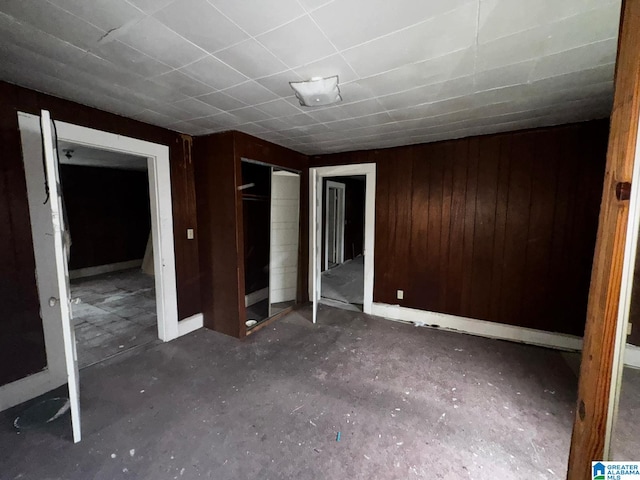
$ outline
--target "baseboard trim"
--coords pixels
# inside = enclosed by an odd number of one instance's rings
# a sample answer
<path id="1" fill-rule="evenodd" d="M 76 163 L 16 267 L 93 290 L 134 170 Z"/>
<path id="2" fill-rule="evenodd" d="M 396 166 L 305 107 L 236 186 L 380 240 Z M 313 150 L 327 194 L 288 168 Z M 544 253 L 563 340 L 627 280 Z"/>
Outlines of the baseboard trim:
<path id="1" fill-rule="evenodd" d="M 143 259 L 137 259 L 128 261 L 83 268 L 69 271 L 69 279 L 75 279 L 93 276 L 108 273 L 130 269 L 142 266 Z"/>
<path id="2" fill-rule="evenodd" d="M 640 369 L 640 347 L 627 343 L 625 350 L 625 354 L 624 361 L 626 366 L 633 368 Z"/>
<path id="3" fill-rule="evenodd" d="M 269 287 L 264 288 L 250 293 L 245 296 L 245 307 L 248 307 L 268 298 L 269 292 Z"/>
<path id="4" fill-rule="evenodd" d="M 0 411 L 3 411 L 31 399 L 39 396 L 63 385 L 66 383 L 66 378 L 55 377 L 49 370 L 45 369 L 43 371 L 33 374 L 0 387 Z"/>
<path id="5" fill-rule="evenodd" d="M 199 313 L 178 321 L 178 335 L 181 336 L 185 335 L 199 329 L 203 327 L 203 313 Z"/>
<path id="6" fill-rule="evenodd" d="M 434 327 L 484 337 L 505 340 L 568 351 L 580 351 L 582 347 L 582 338 L 576 336 L 533 329 L 451 315 L 380 303 L 373 303 L 372 314 L 393 320 L 413 323 L 417 326 Z"/>

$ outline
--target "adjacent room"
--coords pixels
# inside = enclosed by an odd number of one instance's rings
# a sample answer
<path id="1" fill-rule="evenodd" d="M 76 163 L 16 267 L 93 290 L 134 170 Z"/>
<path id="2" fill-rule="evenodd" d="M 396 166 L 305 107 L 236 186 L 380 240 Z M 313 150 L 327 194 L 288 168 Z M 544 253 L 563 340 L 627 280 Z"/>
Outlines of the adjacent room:
<path id="1" fill-rule="evenodd" d="M 324 303 L 341 308 L 354 308 L 361 311 L 364 300 L 364 269 L 365 201 L 366 181 L 364 176 L 353 176 L 349 177 L 327 177 L 323 179 L 323 198 L 322 243 L 322 264 L 321 297 Z"/>
<path id="2" fill-rule="evenodd" d="M 0 5 L 0 126 L 4 154 L 0 160 L 0 310 L 0 464 L 3 478 L 108 479 L 364 478 L 590 479 L 593 461 L 638 462 L 640 394 L 640 297 L 634 285 L 640 206 L 640 168 L 634 168 L 640 110 L 640 0 L 534 2 L 523 0 L 405 0 L 373 3 L 364 0 L 115 0 L 86 3 L 78 0 L 7 0 Z"/>
<path id="3" fill-rule="evenodd" d="M 69 244 L 68 265 L 72 299 L 76 298 L 81 302 L 72 306 L 80 369 L 134 348 L 157 341 L 157 323 L 148 175 L 146 158 L 111 152 L 60 141 L 60 177 L 68 228 Z"/>

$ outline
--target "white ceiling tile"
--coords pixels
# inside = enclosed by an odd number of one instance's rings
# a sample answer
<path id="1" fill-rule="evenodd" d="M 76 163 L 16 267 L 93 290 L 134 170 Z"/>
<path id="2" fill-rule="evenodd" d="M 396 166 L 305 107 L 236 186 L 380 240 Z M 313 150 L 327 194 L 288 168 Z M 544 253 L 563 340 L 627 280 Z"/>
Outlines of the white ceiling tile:
<path id="1" fill-rule="evenodd" d="M 303 79 L 293 71 L 290 70 L 285 72 L 280 73 L 266 77 L 256 79 L 257 82 L 277 95 L 283 97 L 290 96 L 294 93 L 289 83 L 300 81 Z"/>
<path id="2" fill-rule="evenodd" d="M 187 95 L 174 87 L 170 86 L 161 85 L 150 79 L 143 79 L 128 86 L 134 90 L 145 93 L 150 97 L 155 99 L 157 103 L 170 103 L 187 98 Z"/>
<path id="3" fill-rule="evenodd" d="M 92 0 L 88 2 L 85 0 L 48 0 L 52 3 L 78 17 L 86 21 L 107 32 L 118 29 L 124 26 L 132 25 L 142 19 L 145 15 L 140 10 L 124 0 Z"/>
<path id="4" fill-rule="evenodd" d="M 45 32 L 25 23 L 20 22 L 9 16 L 0 12 L 0 35 L 5 45 L 17 45 L 52 59 L 62 62 L 72 62 L 77 60 L 86 54 L 86 50 L 84 50 Z"/>
<path id="5" fill-rule="evenodd" d="M 207 56 L 181 69 L 186 74 L 200 81 L 217 89 L 223 89 L 243 82 L 247 80 L 246 76 L 238 72 L 225 64 L 216 58 L 211 56 Z"/>
<path id="6" fill-rule="evenodd" d="M 253 78 L 264 77 L 285 71 L 288 67 L 254 39 L 250 39 L 223 50 L 216 53 L 215 56 L 219 59 L 248 77 Z"/>
<path id="7" fill-rule="evenodd" d="M 408 0 L 401 3 L 385 0 L 368 0 L 364 6 L 362 0 L 344 0 L 332 2 L 316 10 L 311 14 L 320 27 L 339 50 L 343 50 L 438 16 L 455 9 L 465 4 L 473 3 L 476 10 L 478 0 L 460 0 L 438 1 Z"/>
<path id="8" fill-rule="evenodd" d="M 40 0 L 4 0 L 0 5 L 0 11 L 65 41 L 84 49 L 92 48 L 106 32 L 51 4 L 44 3 Z"/>
<path id="9" fill-rule="evenodd" d="M 474 69 L 475 48 L 467 48 L 432 59 L 403 66 L 399 68 L 362 79 L 356 82 L 374 94 L 380 96 L 411 89 L 419 86 L 435 84 L 451 79 L 472 74 Z"/>
<path id="10" fill-rule="evenodd" d="M 295 68 L 294 71 L 303 79 L 307 80 L 316 77 L 328 77 L 338 75 L 340 84 L 356 80 L 358 76 L 351 67 L 340 54 L 335 54 L 320 60 Z"/>
<path id="11" fill-rule="evenodd" d="M 148 14 L 152 14 L 161 9 L 165 7 L 175 0 L 126 0 L 131 4 L 135 6 L 144 12 Z"/>
<path id="12" fill-rule="evenodd" d="M 213 106 L 221 110 L 227 111 L 237 109 L 246 106 L 245 103 L 240 101 L 221 92 L 215 92 L 209 94 L 197 97 L 201 101 Z"/>
<path id="13" fill-rule="evenodd" d="M 305 10 L 309 12 L 321 7 L 321 6 L 325 5 L 334 1 L 335 0 L 299 0 L 299 2 L 305 9 Z"/>
<path id="14" fill-rule="evenodd" d="M 479 43 L 485 43 L 503 37 L 551 23 L 555 21 L 580 14 L 598 8 L 609 6 L 613 8 L 619 8 L 619 1 L 591 0 L 564 0 L 560 2 L 556 0 L 539 0 L 534 2 L 526 0 L 480 0 L 479 31 Z"/>
<path id="15" fill-rule="evenodd" d="M 454 79 L 436 84 L 419 87 L 418 88 L 381 97 L 377 99 L 383 106 L 389 110 L 401 109 L 424 103 L 428 103 L 443 99 L 462 96 L 466 94 L 470 94 L 474 89 L 474 83 L 473 76 L 467 76 Z"/>
<path id="16" fill-rule="evenodd" d="M 141 51 L 154 58 L 161 59 L 163 62 L 176 68 L 181 67 L 203 57 L 206 54 L 199 48 L 187 41 L 176 33 L 152 17 L 147 17 L 133 27 L 128 29 L 118 37 L 119 40 L 140 51 Z"/>
<path id="17" fill-rule="evenodd" d="M 117 40 L 102 43 L 92 50 L 94 54 L 108 61 L 116 66 L 145 77 L 155 76 L 173 70 L 171 67 L 121 42 Z"/>
<path id="18" fill-rule="evenodd" d="M 245 107 L 240 109 L 234 110 L 229 113 L 238 119 L 242 123 L 255 122 L 268 119 L 270 116 L 262 111 L 255 107 Z"/>
<path id="19" fill-rule="evenodd" d="M 292 115 L 300 113 L 300 109 L 299 109 L 292 105 L 284 99 L 277 99 L 272 101 L 258 105 L 258 108 L 272 117 L 280 117 L 288 115 Z"/>
<path id="20" fill-rule="evenodd" d="M 190 118 L 195 118 L 209 116 L 217 114 L 221 112 L 221 110 L 197 99 L 193 98 L 187 98 L 187 99 L 176 102 L 172 105 L 185 111 L 190 112 L 191 116 Z"/>
<path id="21" fill-rule="evenodd" d="M 544 55 L 547 41 L 549 35 L 548 25 L 543 28 L 533 29 L 521 32 L 486 43 L 478 45 L 477 66 L 478 70 L 488 70 L 537 58 Z"/>
<path id="22" fill-rule="evenodd" d="M 476 47 L 477 1 L 409 0 L 402 7 L 377 0 L 295 0 L 291 9 L 285 6 L 293 0 L 252 0 L 241 4 L 227 0 L 134 0 L 96 0 L 90 9 L 81 0 L 51 0 L 74 12 L 74 16 L 47 1 L 7 0 L 0 4 L 0 78 L 115 113 L 196 135 L 237 128 L 300 151 L 318 153 L 398 145 L 603 117 L 611 111 L 619 0 L 543 0 L 536 5 L 524 0 L 482 0 L 480 46 Z M 301 108 L 288 82 L 339 74 L 343 102 L 320 108 Z M 321 24 L 332 10 L 342 11 L 322 32 L 308 15 L 302 15 L 301 6 L 312 12 Z M 133 5 L 148 14 L 155 13 L 180 32 L 181 36 L 152 17 L 140 20 L 142 13 L 127 6 Z M 325 34 L 346 45 L 361 41 L 365 43 L 338 53 Z M 218 50 L 220 60 L 192 42 Z M 247 35 L 276 27 L 254 40 Z M 216 18 L 222 28 L 211 29 L 210 20 Z M 359 11 L 358 22 L 349 18 Z"/>
<path id="23" fill-rule="evenodd" d="M 584 70 L 590 67 L 614 63 L 616 59 L 617 39 L 612 39 L 580 47 L 567 51 L 541 58 L 537 61 L 530 78 L 531 81 Z"/>
<path id="24" fill-rule="evenodd" d="M 620 5 L 609 3 L 602 7 L 555 22 L 550 25 L 549 36 L 546 43 L 545 54 L 555 53 L 608 39 L 617 39 L 620 15 Z"/>
<path id="25" fill-rule="evenodd" d="M 275 94 L 254 81 L 249 81 L 224 90 L 224 93 L 249 105 L 253 105 L 263 103 L 278 98 Z"/>
<path id="26" fill-rule="evenodd" d="M 350 117 L 357 117 L 379 113 L 385 111 L 385 109 L 376 98 L 348 104 L 341 105 L 340 109 L 344 112 Z"/>
<path id="27" fill-rule="evenodd" d="M 127 69 L 120 68 L 109 62 L 91 53 L 88 53 L 79 60 L 71 64 L 75 67 L 90 74 L 99 76 L 101 79 L 121 85 L 128 85 L 140 80 L 142 77 Z"/>
<path id="28" fill-rule="evenodd" d="M 235 25 L 205 0 L 177 0 L 153 15 L 154 17 L 185 38 L 211 53 L 229 46 L 248 38 L 248 35 Z"/>
<path id="29" fill-rule="evenodd" d="M 307 15 L 257 37 L 260 42 L 291 68 L 309 63 L 336 53 L 335 49 L 316 25 Z"/>
<path id="30" fill-rule="evenodd" d="M 373 75 L 408 64 L 438 57 L 453 52 L 471 47 L 475 43 L 476 7 L 475 3 L 468 3 L 455 10 L 419 24 L 342 52 L 345 59 L 361 77 Z"/>
<path id="31" fill-rule="evenodd" d="M 243 29 L 253 36 L 255 36 L 282 25 L 300 16 L 304 15 L 305 11 L 296 0 L 280 0 L 276 2 L 266 2 L 262 0 L 208 0 L 217 8 Z"/>
<path id="32" fill-rule="evenodd" d="M 187 96 L 198 96 L 213 92 L 213 88 L 195 79 L 190 77 L 178 70 L 174 70 L 167 73 L 153 78 L 153 81 L 158 84 L 177 91 Z"/>
<path id="33" fill-rule="evenodd" d="M 483 71 L 478 71 L 475 76 L 475 87 L 477 91 L 484 90 L 512 85 L 527 83 L 537 60 L 529 60 L 527 61 Z"/>

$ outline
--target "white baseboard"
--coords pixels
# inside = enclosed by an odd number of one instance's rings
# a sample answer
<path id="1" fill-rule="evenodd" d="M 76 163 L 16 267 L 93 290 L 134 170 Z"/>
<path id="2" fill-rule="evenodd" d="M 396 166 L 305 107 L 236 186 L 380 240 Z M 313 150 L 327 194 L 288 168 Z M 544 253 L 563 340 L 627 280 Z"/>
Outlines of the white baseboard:
<path id="1" fill-rule="evenodd" d="M 138 259 L 134 260 L 115 263 L 83 268 L 69 271 L 69 279 L 75 279 L 87 277 L 134 268 L 142 266 L 143 259 Z"/>
<path id="2" fill-rule="evenodd" d="M 268 298 L 269 292 L 269 287 L 264 288 L 250 293 L 245 296 L 245 307 L 248 307 Z"/>
<path id="3" fill-rule="evenodd" d="M 624 361 L 626 366 L 633 368 L 640 369 L 640 347 L 635 345 L 627 344 L 625 348 L 625 356 Z"/>
<path id="4" fill-rule="evenodd" d="M 203 327 L 203 313 L 198 313 L 182 320 L 178 321 L 178 332 L 179 336 L 182 336 L 192 332 Z"/>
<path id="5" fill-rule="evenodd" d="M 569 351 L 580 351 L 582 347 L 582 337 L 533 329 L 462 317 L 451 315 L 380 303 L 373 303 L 372 314 L 394 320 L 410 322 L 418 326 L 432 327 L 436 326 L 441 329 L 450 330 L 473 335 L 517 342 Z"/>
<path id="6" fill-rule="evenodd" d="M 4 385 L 0 389 L 0 411 L 5 410 L 57 388 L 66 383 L 66 378 L 55 377 L 49 370 L 45 370 Z"/>

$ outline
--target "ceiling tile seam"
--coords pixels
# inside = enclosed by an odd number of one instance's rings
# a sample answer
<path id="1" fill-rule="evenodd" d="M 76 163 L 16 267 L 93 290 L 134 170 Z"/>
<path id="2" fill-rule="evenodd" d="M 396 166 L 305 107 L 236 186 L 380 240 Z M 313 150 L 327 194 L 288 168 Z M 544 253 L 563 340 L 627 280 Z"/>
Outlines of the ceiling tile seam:
<path id="1" fill-rule="evenodd" d="M 217 92 L 221 90 L 201 80 L 195 78 L 185 71 L 183 70 L 203 60 L 208 57 L 211 57 L 223 64 L 237 73 L 246 79 L 239 83 L 232 85 L 235 86 L 246 83 L 252 79 L 236 69 L 232 67 L 225 62 L 221 60 L 209 53 L 207 53 L 199 58 L 189 63 L 178 68 L 173 68 L 173 70 L 156 75 L 148 77 L 147 78 L 151 80 L 177 71 L 182 74 L 197 82 L 201 83 L 213 89 L 211 93 Z M 232 88 L 230 87 L 224 87 L 227 88 Z"/>
<path id="2" fill-rule="evenodd" d="M 537 79 L 532 82 L 531 78 L 539 62 L 550 57 L 562 54 L 566 54 L 569 52 L 590 46 L 595 45 L 613 40 L 618 40 L 614 37 L 613 37 L 597 41 L 571 48 L 555 53 L 542 56 L 536 59 L 534 65 L 532 69 L 529 73 L 527 80 L 527 84 L 538 82 L 536 81 L 546 80 L 584 71 L 586 69 L 580 69 L 568 72 L 564 72 L 559 74 L 541 78 L 542 79 Z M 611 64 L 611 62 L 607 62 L 593 66 L 586 70 L 590 70 Z"/>
<path id="3" fill-rule="evenodd" d="M 262 43 L 257 37 L 252 35 L 243 28 L 237 23 L 208 0 L 205 0 L 224 17 L 243 32 L 251 39 L 255 41 L 263 48 L 280 61 L 284 65 L 288 68 L 284 70 L 271 75 L 276 75 L 293 69 L 292 67 L 282 60 L 273 52 Z M 275 30 L 307 16 L 309 16 L 303 6 L 302 9 L 305 13 L 275 27 L 260 33 L 258 36 L 262 36 Z M 233 48 L 231 46 L 226 48 Z M 246 39 L 242 41 L 248 40 Z"/>
<path id="4" fill-rule="evenodd" d="M 542 28 L 551 28 L 554 24 L 563 22 L 569 19 L 593 12 L 593 11 L 608 8 L 613 8 L 616 2 L 611 1 L 604 5 L 599 5 L 583 11 L 555 19 L 551 22 L 527 28 L 494 38 L 488 41 L 482 43 L 483 46 L 513 36 L 521 34 Z M 618 11 L 619 8 L 615 7 Z"/>
<path id="5" fill-rule="evenodd" d="M 479 40 L 480 10 L 481 0 L 477 0 L 476 24 L 475 27 L 475 43 L 473 71 L 473 88 L 475 92 L 476 86 L 476 79 L 478 60 L 478 56 L 479 46 L 478 48 Z"/>
<path id="6" fill-rule="evenodd" d="M 55 9 L 61 10 L 62 11 L 70 15 L 80 21 L 80 22 L 88 24 L 95 28 L 104 34 L 108 33 L 104 30 L 105 29 L 99 27 L 92 23 L 59 6 L 53 3 L 49 0 L 45 0 L 45 2 Z M 38 27 L 32 26 L 36 29 Z"/>
<path id="7" fill-rule="evenodd" d="M 308 13 L 310 13 L 319 9 L 329 4 L 334 2 L 336 0 L 328 0 L 326 1 L 320 5 L 319 5 L 314 8 L 307 8 L 305 5 L 301 4 L 300 4 L 304 10 Z"/>
<path id="8" fill-rule="evenodd" d="M 354 49 L 364 46 L 368 44 L 376 41 L 396 34 L 410 29 L 425 23 L 431 22 L 441 16 L 450 14 L 456 11 L 467 7 L 468 3 L 472 3 L 467 1 L 467 3 L 438 14 L 432 17 L 430 17 L 390 32 L 349 47 L 339 51 L 342 52 L 347 52 Z"/>
<path id="9" fill-rule="evenodd" d="M 310 19 L 334 49 L 335 51 L 341 58 L 345 63 L 351 70 L 354 75 L 355 75 L 359 80 L 360 76 L 346 59 L 341 52 L 336 46 L 329 36 L 321 27 L 316 21 L 312 15 L 308 15 Z M 306 9 L 304 7 L 299 0 L 295 0 L 298 5 L 304 10 Z"/>
<path id="10" fill-rule="evenodd" d="M 178 0 L 171 0 L 168 4 L 164 5 L 163 5 L 149 13 L 146 12 L 136 5 L 134 4 L 129 0 L 125 0 L 126 4 L 127 3 L 141 12 L 145 15 L 148 16 L 152 16 L 154 15 L 161 10 L 176 2 Z"/>

